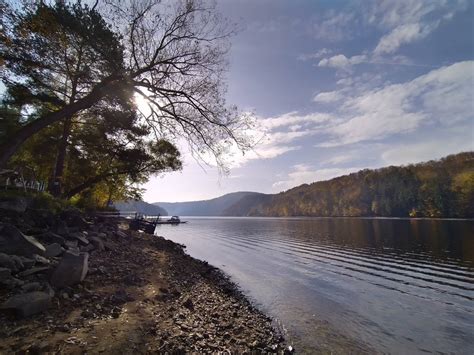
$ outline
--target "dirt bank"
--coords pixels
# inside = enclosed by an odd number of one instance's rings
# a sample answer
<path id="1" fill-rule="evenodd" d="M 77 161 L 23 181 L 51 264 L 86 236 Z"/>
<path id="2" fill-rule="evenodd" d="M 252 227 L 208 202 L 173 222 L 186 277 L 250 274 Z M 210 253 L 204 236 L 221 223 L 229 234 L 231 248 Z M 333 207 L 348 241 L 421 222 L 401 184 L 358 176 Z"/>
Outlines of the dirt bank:
<path id="1" fill-rule="evenodd" d="M 254 308 L 220 270 L 187 255 L 181 246 L 163 238 L 127 230 L 123 222 L 117 232 L 99 234 L 105 247 L 90 251 L 88 273 L 84 281 L 73 286 L 55 289 L 51 304 L 46 312 L 22 318 L 6 313 L 0 314 L 0 353 L 23 352 L 86 353 L 206 352 L 230 352 L 235 353 L 268 352 L 284 352 L 283 340 L 272 328 L 271 320 Z M 40 272 L 30 275 L 28 282 L 43 281 L 49 276 Z M 0 304 L 18 290 L 2 289 L 0 293 Z"/>

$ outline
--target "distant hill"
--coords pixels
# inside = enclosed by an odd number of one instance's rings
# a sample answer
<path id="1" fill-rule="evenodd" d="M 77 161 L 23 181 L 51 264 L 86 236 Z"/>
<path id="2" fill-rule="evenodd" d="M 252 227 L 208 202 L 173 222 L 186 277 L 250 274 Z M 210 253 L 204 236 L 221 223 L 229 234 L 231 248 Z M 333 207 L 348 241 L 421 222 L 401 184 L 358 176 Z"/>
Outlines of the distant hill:
<path id="1" fill-rule="evenodd" d="M 249 210 L 248 215 L 255 216 L 352 216 L 437 217 L 474 218 L 474 151 L 448 156 L 440 160 L 399 167 L 392 166 L 375 170 L 365 170 L 332 179 L 299 186 L 284 192 L 254 201 L 254 205 Z M 247 206 L 248 201 L 241 201 Z"/>
<path id="2" fill-rule="evenodd" d="M 127 212 L 132 211 L 137 212 L 148 215 L 160 215 L 167 216 L 168 212 L 161 207 L 142 201 L 128 200 L 130 201 L 126 201 L 118 202 L 114 203 L 114 207 L 118 210 L 122 212 Z"/>
<path id="3" fill-rule="evenodd" d="M 249 216 L 253 211 L 255 207 L 267 201 L 271 201 L 273 195 L 268 194 L 254 193 L 256 194 L 251 194 L 243 196 L 242 198 L 227 208 L 223 211 L 222 216 Z"/>
<path id="4" fill-rule="evenodd" d="M 157 202 L 152 205 L 159 206 L 167 210 L 170 215 L 191 216 L 220 216 L 229 215 L 238 216 L 247 215 L 247 213 L 239 213 L 240 210 L 244 210 L 244 212 L 248 212 L 242 207 L 238 206 L 234 208 L 233 206 L 244 198 L 255 196 L 266 196 L 263 194 L 252 192 L 236 192 L 220 196 L 220 197 L 208 200 L 183 202 L 176 202 L 172 203 L 166 202 Z"/>
<path id="5" fill-rule="evenodd" d="M 353 174 L 338 177 L 330 180 L 301 185 L 278 194 L 266 194 L 251 192 L 238 192 L 225 195 L 211 200 L 171 203 L 154 203 L 164 208 L 172 215 L 205 216 L 271 216 L 275 217 L 292 216 L 318 216 L 322 217 L 341 216 L 432 217 L 474 218 L 474 151 L 448 156 L 439 160 L 405 166 L 392 166 L 374 170 L 365 169 Z"/>

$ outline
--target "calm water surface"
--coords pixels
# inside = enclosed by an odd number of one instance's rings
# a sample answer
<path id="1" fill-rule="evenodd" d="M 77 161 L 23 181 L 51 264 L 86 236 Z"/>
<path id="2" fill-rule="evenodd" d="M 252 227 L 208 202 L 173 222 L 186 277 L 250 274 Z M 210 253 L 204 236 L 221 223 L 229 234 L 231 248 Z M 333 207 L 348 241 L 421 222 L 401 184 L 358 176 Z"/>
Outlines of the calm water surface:
<path id="1" fill-rule="evenodd" d="M 474 221 L 328 218 L 287 219 L 275 218 L 184 218 L 190 223 L 177 226 L 158 226 L 156 233 L 174 241 L 185 244 L 190 255 L 206 261 L 226 271 L 248 296 L 264 310 L 281 322 L 288 332 L 288 337 L 302 353 L 329 350 L 344 352 L 364 344 L 375 352 L 385 352 L 402 354 L 423 352 L 469 354 L 474 354 Z"/>

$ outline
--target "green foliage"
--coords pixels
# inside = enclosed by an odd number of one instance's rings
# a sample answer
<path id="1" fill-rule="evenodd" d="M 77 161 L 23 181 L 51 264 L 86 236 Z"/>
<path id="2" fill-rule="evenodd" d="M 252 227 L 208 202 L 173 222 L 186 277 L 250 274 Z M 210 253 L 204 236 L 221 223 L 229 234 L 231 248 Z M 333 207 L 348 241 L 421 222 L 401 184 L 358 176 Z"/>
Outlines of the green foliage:
<path id="1" fill-rule="evenodd" d="M 120 35 L 115 33 L 96 10 L 81 3 L 68 3 L 59 1 L 49 5 L 42 2 L 30 4 L 26 1 L 18 12 L 8 8 L 2 21 L 4 32 L 0 39 L 4 68 L 1 77 L 7 89 L 0 108 L 0 144 L 7 144 L 8 139 L 18 131 L 49 113 L 68 106 L 85 96 L 110 75 L 122 75 L 124 70 L 124 56 Z M 8 167 L 14 169 L 27 169 L 34 172 L 34 180 L 50 181 L 50 191 L 61 193 L 64 198 L 73 198 L 77 205 L 86 208 L 108 205 L 112 199 L 139 198 L 141 192 L 135 184 L 145 182 L 151 175 L 181 168 L 179 152 L 174 145 L 164 139 L 151 139 L 149 128 L 139 116 L 131 87 L 126 85 L 118 89 L 109 88 L 108 95 L 96 101 L 94 105 L 46 126 L 28 139 L 10 159 Z"/>
<path id="2" fill-rule="evenodd" d="M 470 218 L 474 217 L 474 152 L 468 152 L 448 156 L 438 161 L 434 161 L 413 165 L 397 167 L 389 167 L 376 170 L 365 170 L 352 174 L 325 181 L 302 185 L 254 204 L 249 213 L 250 215 L 273 216 L 383 216 L 406 217 L 459 217 Z"/>

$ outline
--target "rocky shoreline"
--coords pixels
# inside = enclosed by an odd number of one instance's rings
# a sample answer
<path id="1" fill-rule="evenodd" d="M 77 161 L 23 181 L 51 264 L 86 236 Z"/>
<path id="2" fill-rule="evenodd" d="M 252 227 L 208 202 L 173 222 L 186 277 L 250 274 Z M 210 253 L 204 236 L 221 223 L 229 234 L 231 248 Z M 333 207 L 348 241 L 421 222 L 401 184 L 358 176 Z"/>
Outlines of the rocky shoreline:
<path id="1" fill-rule="evenodd" d="M 294 349 L 285 346 L 283 336 L 272 326 L 272 320 L 253 307 L 226 275 L 219 270 L 186 254 L 183 246 L 159 237 L 129 230 L 126 220 L 84 216 L 76 210 L 66 210 L 55 216 L 47 210 L 20 209 L 0 211 L 0 353 L 189 353 L 290 353 Z"/>

